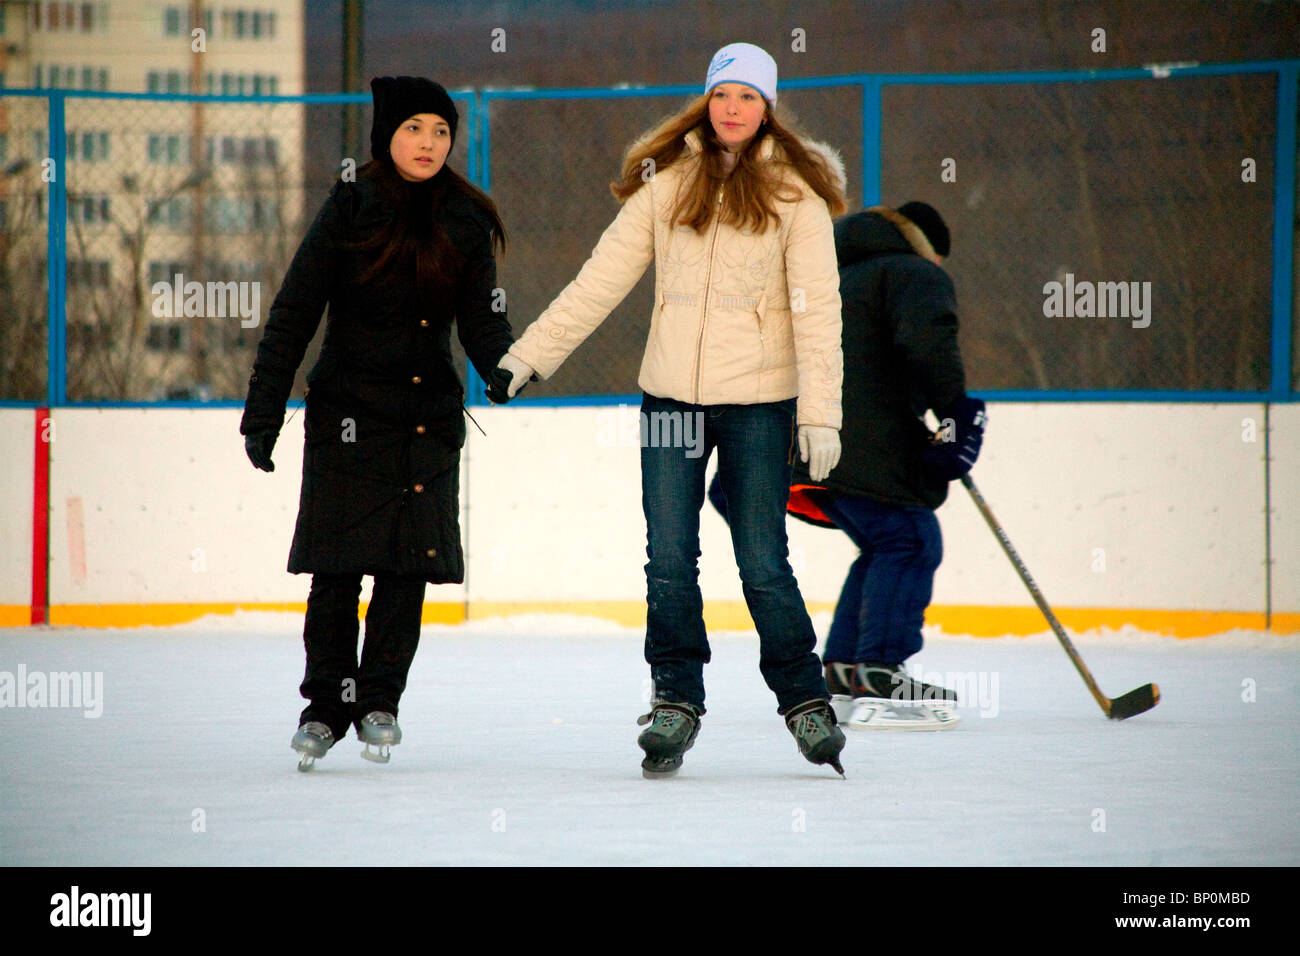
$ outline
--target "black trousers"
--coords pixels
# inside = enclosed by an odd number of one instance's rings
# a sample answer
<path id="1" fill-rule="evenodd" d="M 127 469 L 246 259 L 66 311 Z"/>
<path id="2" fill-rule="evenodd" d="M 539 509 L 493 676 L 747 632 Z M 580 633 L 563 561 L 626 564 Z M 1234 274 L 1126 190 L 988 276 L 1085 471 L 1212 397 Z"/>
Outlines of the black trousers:
<path id="1" fill-rule="evenodd" d="M 359 667 L 357 653 L 359 629 L 358 616 L 361 574 L 314 574 L 308 599 L 304 633 L 306 672 L 299 691 L 310 703 L 302 713 L 299 722 L 319 721 L 328 725 L 338 741 L 368 713 L 379 710 L 395 715 L 418 644 L 426 583 L 425 578 L 375 574 L 372 598 L 366 616 L 366 629 Z"/>

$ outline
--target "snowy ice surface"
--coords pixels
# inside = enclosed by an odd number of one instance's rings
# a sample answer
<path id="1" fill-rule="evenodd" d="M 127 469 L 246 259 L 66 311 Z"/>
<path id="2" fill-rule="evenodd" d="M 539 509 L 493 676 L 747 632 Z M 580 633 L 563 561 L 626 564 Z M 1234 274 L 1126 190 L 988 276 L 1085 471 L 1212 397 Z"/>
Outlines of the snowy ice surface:
<path id="1" fill-rule="evenodd" d="M 99 631 L 68 628 L 0 630 L 0 673 L 103 672 L 103 713 L 96 719 L 75 708 L 0 707 L 0 865 L 417 865 L 426 864 L 721 865 L 1294 865 L 1300 862 L 1300 750 L 1297 746 L 1300 639 L 1242 633 L 1182 641 L 1136 632 L 1080 635 L 1075 643 L 1105 692 L 1115 696 L 1154 680 L 1163 693 L 1156 710 L 1121 723 L 1106 720 L 1050 633 L 1028 638 L 975 639 L 930 633 L 911 670 L 965 686 L 961 725 L 939 733 L 851 732 L 844 758 L 847 780 L 801 759 L 759 674 L 754 633 L 715 633 L 702 732 L 676 780 L 642 780 L 635 741 L 648 685 L 639 632 L 588 619 L 535 616 L 425 628 L 399 716 L 405 738 L 387 766 L 365 762 L 354 737 L 341 742 L 309 773 L 299 773 L 289 743 L 303 703 L 296 693 L 303 666 L 300 615 L 246 614 L 173 627 Z"/>

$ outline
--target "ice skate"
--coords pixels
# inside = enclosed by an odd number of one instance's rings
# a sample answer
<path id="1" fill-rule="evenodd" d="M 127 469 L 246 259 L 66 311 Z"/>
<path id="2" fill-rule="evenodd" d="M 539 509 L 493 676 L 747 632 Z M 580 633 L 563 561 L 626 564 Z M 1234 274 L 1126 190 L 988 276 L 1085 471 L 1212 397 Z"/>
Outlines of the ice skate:
<path id="1" fill-rule="evenodd" d="M 298 766 L 300 772 L 309 771 L 314 765 L 315 761 L 325 755 L 335 741 L 328 726 L 320 722 L 311 721 L 301 725 L 291 741 L 291 748 L 302 754 Z"/>
<path id="2" fill-rule="evenodd" d="M 660 779 L 674 776 L 681 767 L 683 754 L 692 747 L 699 730 L 699 713 L 692 705 L 658 700 L 653 703 L 651 712 L 638 718 L 638 725 L 651 724 L 638 736 L 638 744 L 646 754 L 642 762 L 643 776 L 647 779 Z"/>
<path id="3" fill-rule="evenodd" d="M 852 712 L 845 724 L 852 730 L 938 730 L 951 729 L 961 720 L 957 712 L 957 694 L 951 690 L 917 680 L 909 676 L 901 666 L 879 663 L 863 663 L 855 667 Z"/>
<path id="4" fill-rule="evenodd" d="M 372 711 L 363 718 L 357 730 L 358 738 L 366 745 L 361 755 L 365 759 L 378 763 L 388 763 L 391 757 L 391 746 L 401 743 L 401 731 L 393 714 L 380 711 Z"/>
<path id="5" fill-rule="evenodd" d="M 838 728 L 836 716 L 829 703 L 822 699 L 814 699 L 791 708 L 785 715 L 787 726 L 797 742 L 800 752 L 806 759 L 815 764 L 828 764 L 843 777 L 845 773 L 838 758 L 846 743 L 843 732 Z"/>
<path id="6" fill-rule="evenodd" d="M 828 691 L 831 695 L 830 705 L 839 723 L 844 723 L 851 717 L 853 709 L 854 685 L 854 672 L 856 664 L 826 662 L 825 667 L 825 679 Z"/>

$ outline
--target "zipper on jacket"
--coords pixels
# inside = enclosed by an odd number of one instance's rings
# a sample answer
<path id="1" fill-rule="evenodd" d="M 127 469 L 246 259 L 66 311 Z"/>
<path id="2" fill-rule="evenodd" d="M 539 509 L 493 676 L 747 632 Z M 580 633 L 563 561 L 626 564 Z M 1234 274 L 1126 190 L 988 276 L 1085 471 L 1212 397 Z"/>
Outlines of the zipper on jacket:
<path id="1" fill-rule="evenodd" d="M 714 222 L 711 233 L 704 297 L 704 308 L 697 345 L 697 363 L 695 381 L 694 404 L 701 405 L 701 388 L 703 355 L 702 351 L 703 341 L 711 295 L 711 276 L 717 232 L 720 225 L 720 208 L 724 191 L 719 189 L 715 205 Z"/>

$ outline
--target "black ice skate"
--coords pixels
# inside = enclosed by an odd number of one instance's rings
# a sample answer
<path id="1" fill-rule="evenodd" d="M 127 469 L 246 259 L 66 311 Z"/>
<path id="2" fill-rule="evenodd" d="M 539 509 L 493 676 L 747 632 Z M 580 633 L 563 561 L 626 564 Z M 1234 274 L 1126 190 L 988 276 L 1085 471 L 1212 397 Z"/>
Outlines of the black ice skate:
<path id="1" fill-rule="evenodd" d="M 322 758 L 335 742 L 330 728 L 322 722 L 311 721 L 301 725 L 291 741 L 291 748 L 302 754 L 298 766 L 298 771 L 305 772 L 312 768 L 316 759 Z"/>
<path id="2" fill-rule="evenodd" d="M 638 718 L 637 723 L 641 725 L 650 724 L 638 737 L 638 744 L 646 754 L 642 762 L 643 776 L 647 779 L 660 779 L 674 776 L 681 766 L 684 753 L 692 747 L 698 733 L 700 712 L 689 704 L 655 700 L 651 712 Z"/>
<path id="3" fill-rule="evenodd" d="M 838 728 L 835 713 L 824 699 L 814 699 L 791 708 L 785 715 L 787 726 L 797 742 L 801 754 L 813 764 L 828 764 L 843 777 L 844 773 L 839 756 L 846 742 L 843 732 Z"/>
<path id="4" fill-rule="evenodd" d="M 831 696 L 830 705 L 839 723 L 847 721 L 851 716 L 853 708 L 853 699 L 855 695 L 854 676 L 856 665 L 849 663 L 826 662 L 825 667 L 825 678 L 827 689 Z"/>
<path id="5" fill-rule="evenodd" d="M 867 697 L 908 702 L 945 703 L 954 708 L 957 704 L 957 694 L 952 690 L 917 680 L 908 675 L 901 664 L 866 662 L 856 666 L 853 674 L 855 686 L 853 697 Z"/>
<path id="6" fill-rule="evenodd" d="M 957 712 L 957 694 L 952 690 L 920 681 L 909 676 L 900 664 L 869 662 L 857 665 L 854 671 L 854 696 L 851 715 L 844 722 L 852 730 L 941 730 L 953 728 L 961 719 Z"/>
<path id="7" fill-rule="evenodd" d="M 357 730 L 358 739 L 366 745 L 361 755 L 365 759 L 378 763 L 388 763 L 391 757 L 390 747 L 401 743 L 401 731 L 393 714 L 380 711 L 372 711 L 363 718 Z"/>

